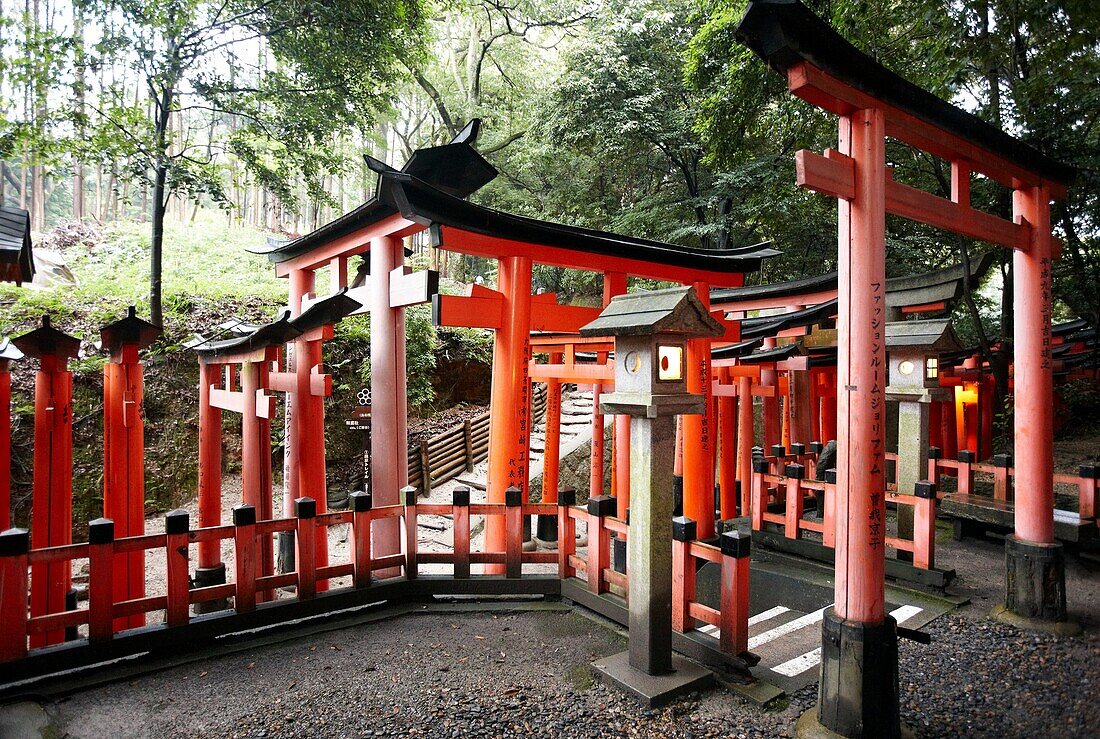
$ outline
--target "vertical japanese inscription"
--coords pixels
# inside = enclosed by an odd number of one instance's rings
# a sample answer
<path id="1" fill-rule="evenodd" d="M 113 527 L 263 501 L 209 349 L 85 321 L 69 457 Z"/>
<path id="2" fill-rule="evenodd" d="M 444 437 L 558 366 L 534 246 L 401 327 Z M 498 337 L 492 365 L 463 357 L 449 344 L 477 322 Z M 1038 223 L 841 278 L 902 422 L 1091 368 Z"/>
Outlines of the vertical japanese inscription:
<path id="1" fill-rule="evenodd" d="M 872 384 L 869 401 L 871 413 L 871 503 L 868 516 L 868 544 L 874 552 L 883 549 L 885 535 L 884 524 L 885 505 L 884 500 L 884 468 L 885 452 L 883 444 L 885 399 L 884 392 L 884 335 L 885 317 L 883 284 L 875 281 L 871 285 L 872 296 L 871 333 L 871 366 Z"/>
<path id="2" fill-rule="evenodd" d="M 525 337 L 523 344 L 522 358 L 520 376 L 517 443 L 514 456 L 509 459 L 509 486 L 520 487 L 524 492 L 525 499 L 528 487 L 529 431 L 531 392 L 531 386 L 529 372 L 529 365 L 532 355 L 529 337 Z"/>
<path id="3" fill-rule="evenodd" d="M 1040 261 L 1040 293 L 1042 326 L 1041 369 L 1046 370 L 1051 369 L 1051 268 L 1051 259 L 1044 256 Z"/>

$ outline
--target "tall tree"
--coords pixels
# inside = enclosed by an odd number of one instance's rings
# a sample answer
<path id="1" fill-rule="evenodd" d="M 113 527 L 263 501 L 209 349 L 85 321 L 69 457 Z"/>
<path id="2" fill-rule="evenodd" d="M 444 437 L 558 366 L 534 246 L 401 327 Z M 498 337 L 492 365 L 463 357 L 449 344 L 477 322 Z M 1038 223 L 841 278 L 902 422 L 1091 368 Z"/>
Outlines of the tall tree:
<path id="1" fill-rule="evenodd" d="M 271 188 L 290 198 L 290 173 L 295 169 L 308 177 L 317 171 L 309 152 L 333 132 L 353 125 L 368 125 L 383 102 L 386 89 L 395 77 L 396 58 L 413 54 L 422 19 L 418 0 L 338 0 L 323 3 L 294 0 L 209 2 L 205 0 L 79 0 L 82 7 L 99 18 L 107 34 L 99 47 L 104 53 L 125 54 L 142 79 L 153 105 L 149 117 L 140 106 L 121 104 L 98 111 L 118 135 L 127 139 L 138 163 L 133 169 L 152 184 L 150 280 L 150 315 L 155 324 L 162 320 L 162 261 L 165 216 L 170 198 L 205 195 L 220 203 L 229 199 L 212 148 L 189 142 L 172 125 L 174 117 L 185 111 L 202 111 L 211 115 L 234 114 L 247 122 L 226 145 Z M 264 72 L 248 61 L 263 47 L 282 63 Z M 275 166 L 264 157 L 272 152 L 285 162 Z"/>

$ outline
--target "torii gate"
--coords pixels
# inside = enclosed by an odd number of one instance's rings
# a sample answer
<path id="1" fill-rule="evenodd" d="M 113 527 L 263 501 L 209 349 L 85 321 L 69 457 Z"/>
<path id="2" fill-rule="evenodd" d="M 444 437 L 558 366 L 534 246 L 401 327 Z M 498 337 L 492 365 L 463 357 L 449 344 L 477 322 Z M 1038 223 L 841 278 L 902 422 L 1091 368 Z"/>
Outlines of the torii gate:
<path id="1" fill-rule="evenodd" d="M 418 150 L 401 171 L 368 157 L 367 163 L 379 176 L 378 194 L 360 207 L 310 234 L 267 250 L 278 275 L 292 278 L 291 304 L 309 289 L 310 276 L 294 274 L 332 266 L 337 288 L 345 285 L 348 256 L 370 252 L 370 286 L 350 289 L 348 294 L 371 309 L 372 414 L 375 433 L 372 438 L 372 489 L 375 504 L 393 503 L 407 479 L 403 440 L 407 436 L 403 307 L 427 300 L 436 290 L 437 275 L 430 271 L 414 273 L 404 266 L 400 239 L 429 228 L 433 247 L 499 260 L 497 290 L 475 286 L 468 296 L 438 296 L 437 324 L 490 327 L 495 330 L 492 406 L 496 409 L 490 431 L 490 476 L 487 496 L 490 503 L 504 502 L 506 487 L 527 483 L 527 437 L 521 430 L 527 419 L 531 374 L 530 335 L 542 310 L 558 324 L 573 312 L 584 312 L 585 321 L 568 319 L 570 331 L 587 321 L 591 311 L 552 304 L 553 296 L 531 296 L 532 262 L 623 276 L 633 275 L 688 284 L 700 283 L 704 297 L 711 286 L 736 286 L 743 283 L 743 272 L 758 268 L 760 260 L 779 253 L 762 245 L 734 248 L 718 252 L 689 248 L 572 227 L 501 213 L 463 200 L 497 175 L 493 167 L 471 148 L 478 127 L 474 121 L 448 145 Z M 397 521 L 386 519 L 373 528 L 375 551 L 382 555 L 397 551 Z M 713 532 L 712 487 L 691 499 L 698 508 L 700 537 Z M 500 544 L 498 523 L 491 519 L 487 528 L 487 546 Z M 626 288 L 624 279 L 612 277 L 609 295 Z M 709 461 L 700 467 L 713 469 L 713 449 Z"/>
<path id="2" fill-rule="evenodd" d="M 823 618 L 822 679 L 818 709 L 803 716 L 803 730 L 816 723 L 843 736 L 899 736 L 896 622 L 885 613 L 884 575 L 885 533 L 885 216 L 888 212 L 1015 250 L 1015 438 L 1017 481 L 1014 535 L 1006 540 L 1006 608 L 1019 616 L 1049 621 L 1065 621 L 1064 562 L 1053 534 L 1052 439 L 1052 383 L 1050 345 L 1052 236 L 1050 226 L 1050 200 L 1063 197 L 1075 171 L 892 73 L 852 46 L 796 0 L 755 0 L 736 31 L 739 39 L 787 77 L 789 92 L 839 117 L 839 145 L 822 156 L 803 150 L 796 155 L 798 185 L 839 198 L 838 441 L 836 495 L 837 535 L 834 607 Z M 886 135 L 951 162 L 950 200 L 893 181 L 885 164 Z M 1011 222 L 970 207 L 970 174 L 978 172 L 1012 189 L 1014 218 Z"/>

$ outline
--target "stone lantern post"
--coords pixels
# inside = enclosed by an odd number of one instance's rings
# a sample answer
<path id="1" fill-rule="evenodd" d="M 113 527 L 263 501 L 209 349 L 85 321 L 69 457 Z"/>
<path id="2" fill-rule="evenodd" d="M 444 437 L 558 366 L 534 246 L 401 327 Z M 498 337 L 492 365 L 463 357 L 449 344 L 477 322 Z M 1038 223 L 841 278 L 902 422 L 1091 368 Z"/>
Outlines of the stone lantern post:
<path id="1" fill-rule="evenodd" d="M 615 340 L 615 391 L 601 396 L 600 412 L 630 416 L 630 504 L 627 565 L 629 581 L 629 651 L 596 663 L 599 675 L 653 706 L 709 683 L 710 672 L 672 654 L 672 535 L 675 416 L 703 413 L 703 397 L 687 392 L 686 344 L 689 338 L 721 336 L 724 332 L 690 287 L 615 296 L 597 319 L 580 329 L 581 336 L 613 336 Z"/>
<path id="2" fill-rule="evenodd" d="M 911 494 L 916 483 L 927 476 L 928 463 L 930 403 L 949 398 L 946 391 L 939 386 L 939 355 L 962 349 L 948 319 L 903 321 L 887 323 L 886 340 L 889 385 L 886 389 L 887 400 L 898 401 L 898 453 L 896 477 L 898 493 Z M 913 509 L 907 506 L 898 506 L 898 530 L 900 538 L 909 539 L 913 534 Z M 899 552 L 900 558 L 909 553 Z"/>

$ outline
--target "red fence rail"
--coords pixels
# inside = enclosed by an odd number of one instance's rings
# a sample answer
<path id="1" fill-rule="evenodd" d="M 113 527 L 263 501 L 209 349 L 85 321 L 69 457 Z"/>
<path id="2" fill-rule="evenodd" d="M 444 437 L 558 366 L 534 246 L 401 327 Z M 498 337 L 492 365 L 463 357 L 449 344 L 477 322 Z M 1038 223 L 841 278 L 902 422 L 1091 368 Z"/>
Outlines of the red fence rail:
<path id="1" fill-rule="evenodd" d="M 590 499 L 585 507 L 575 506 L 575 491 L 562 490 L 557 504 L 524 504 L 519 488 L 508 489 L 503 504 L 471 503 L 469 489 L 458 488 L 450 504 L 418 503 L 415 488 L 403 488 L 401 505 L 373 507 L 369 493 L 353 493 L 348 511 L 318 514 L 313 498 L 298 498 L 293 519 L 257 520 L 254 506 L 235 506 L 232 524 L 192 530 L 187 512 L 174 510 L 165 516 L 165 533 L 115 538 L 113 522 L 105 518 L 90 522 L 88 542 L 31 550 L 27 531 L 13 528 L 0 533 L 0 663 L 17 661 L 44 650 L 29 647 L 33 635 L 75 628 L 86 629 L 85 644 L 94 645 L 123 639 L 144 629 L 116 630 L 115 620 L 129 615 L 162 613 L 165 627 L 184 627 L 193 622 L 192 605 L 216 601 L 226 602 L 233 614 L 250 614 L 266 601 L 276 600 L 276 590 L 294 588 L 293 602 L 309 601 L 318 595 L 318 584 L 349 576 L 351 585 L 329 591 L 368 589 L 382 585 L 373 573 L 400 566 L 405 582 L 417 581 L 427 565 L 450 565 L 455 582 L 494 578 L 470 574 L 474 565 L 504 564 L 506 580 L 519 580 L 534 573 L 523 571 L 527 565 L 555 565 L 559 579 L 584 576 L 592 593 L 601 594 L 613 588 L 628 598 L 628 576 L 611 567 L 610 543 L 612 534 L 625 540 L 628 524 L 614 517 L 615 499 L 603 496 Z M 27 609 L 31 565 L 58 563 L 67 568 L 85 558 L 89 566 L 87 606 L 30 617 Z M 163 594 L 121 601 L 114 599 L 113 558 L 130 552 L 164 552 L 166 564 Z M 677 604 L 688 603 L 691 616 L 723 628 L 722 650 L 735 655 L 746 649 L 739 635 L 747 625 L 747 555 L 744 574 L 737 570 L 737 594 L 723 595 L 722 609 L 713 612 L 694 602 L 694 588 L 677 592 Z M 232 582 L 200 587 L 193 585 L 191 548 L 209 541 L 220 548 L 225 541 L 232 542 Z M 264 542 L 282 531 L 296 531 L 296 570 L 288 573 L 265 574 L 259 565 Z M 523 551 L 523 518 L 534 515 L 557 515 L 561 543 L 558 551 Z M 418 516 L 451 516 L 454 523 L 454 544 L 449 551 L 423 551 L 418 540 Z M 503 551 L 472 551 L 470 518 L 475 516 L 501 516 L 505 522 L 506 542 Z M 350 525 L 348 561 L 317 565 L 314 542 L 333 525 Z M 372 549 L 371 526 L 375 521 L 399 518 L 404 531 L 402 551 L 381 557 Z M 721 549 L 700 543 L 676 541 L 679 556 L 725 562 Z M 589 535 L 585 553 L 577 554 L 576 521 L 585 521 Z M 690 629 L 693 621 L 679 620 L 678 630 Z"/>

